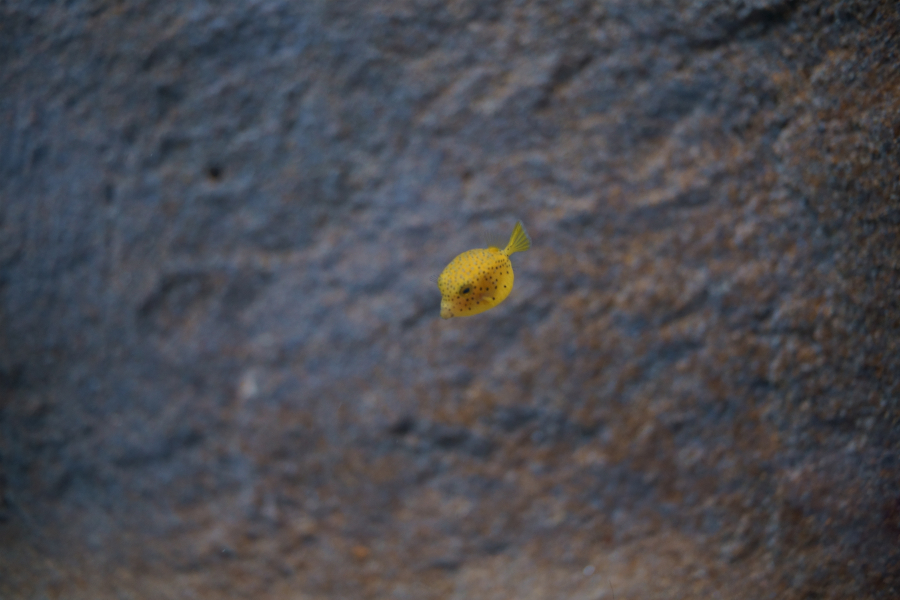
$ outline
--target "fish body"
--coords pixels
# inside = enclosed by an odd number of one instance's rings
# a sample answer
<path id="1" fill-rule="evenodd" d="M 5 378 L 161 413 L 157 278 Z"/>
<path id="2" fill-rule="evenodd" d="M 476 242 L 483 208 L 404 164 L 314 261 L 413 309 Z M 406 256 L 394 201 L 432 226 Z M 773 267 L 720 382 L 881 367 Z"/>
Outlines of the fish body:
<path id="1" fill-rule="evenodd" d="M 514 275 L 510 257 L 513 253 L 526 250 L 531 247 L 531 240 L 521 222 L 517 222 L 507 246 L 502 249 L 492 246 L 487 248 L 473 249 L 459 255 L 443 270 L 438 280 L 438 286 L 442 295 L 441 306 L 441 318 L 447 318 L 475 315 L 494 307 L 506 299 L 513 287 Z"/>

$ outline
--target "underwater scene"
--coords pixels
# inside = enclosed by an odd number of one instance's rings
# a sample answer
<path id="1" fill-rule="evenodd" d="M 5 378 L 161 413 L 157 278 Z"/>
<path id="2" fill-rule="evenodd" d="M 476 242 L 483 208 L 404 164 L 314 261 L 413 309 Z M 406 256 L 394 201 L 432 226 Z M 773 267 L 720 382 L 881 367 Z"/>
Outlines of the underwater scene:
<path id="1" fill-rule="evenodd" d="M 375 600 L 887 599 L 900 597 L 900 15 L 894 0 L 418 0 L 52 1 L 6 0 L 0 7 L 0 597 L 4 600 Z"/>

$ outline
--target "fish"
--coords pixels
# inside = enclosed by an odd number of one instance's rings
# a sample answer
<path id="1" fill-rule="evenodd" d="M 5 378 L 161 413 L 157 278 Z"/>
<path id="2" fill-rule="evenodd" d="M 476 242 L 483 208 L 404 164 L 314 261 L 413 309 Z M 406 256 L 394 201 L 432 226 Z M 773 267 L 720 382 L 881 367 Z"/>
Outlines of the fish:
<path id="1" fill-rule="evenodd" d="M 437 283 L 442 296 L 440 316 L 445 319 L 479 314 L 496 306 L 506 299 L 512 290 L 514 281 L 514 275 L 510 257 L 513 253 L 528 250 L 531 246 L 532 242 L 521 221 L 517 221 L 508 243 L 502 250 L 495 246 L 468 250 L 455 257 L 440 274 Z"/>

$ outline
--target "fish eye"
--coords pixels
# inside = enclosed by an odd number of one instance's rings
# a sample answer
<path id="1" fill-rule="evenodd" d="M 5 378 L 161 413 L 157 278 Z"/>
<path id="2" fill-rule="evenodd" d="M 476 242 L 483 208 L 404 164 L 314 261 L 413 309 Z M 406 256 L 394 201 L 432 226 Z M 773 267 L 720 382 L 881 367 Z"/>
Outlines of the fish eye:
<path id="1" fill-rule="evenodd" d="M 462 294 L 466 294 L 470 292 L 471 290 L 471 288 L 467 286 L 468 287 L 463 288 L 461 291 Z"/>

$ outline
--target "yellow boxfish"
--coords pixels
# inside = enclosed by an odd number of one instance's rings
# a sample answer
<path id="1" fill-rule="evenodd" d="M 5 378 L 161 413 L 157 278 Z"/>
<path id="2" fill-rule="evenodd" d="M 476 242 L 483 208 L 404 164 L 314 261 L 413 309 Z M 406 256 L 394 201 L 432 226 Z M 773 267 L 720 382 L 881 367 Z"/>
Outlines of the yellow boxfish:
<path id="1" fill-rule="evenodd" d="M 438 278 L 438 286 L 442 296 L 440 317 L 445 318 L 475 315 L 496 306 L 504 300 L 512 290 L 514 278 L 510 257 L 513 253 L 526 250 L 531 247 L 531 240 L 520 220 L 515 226 L 508 243 L 503 250 L 493 246 L 485 249 L 472 249 L 459 255 L 451 261 Z"/>

